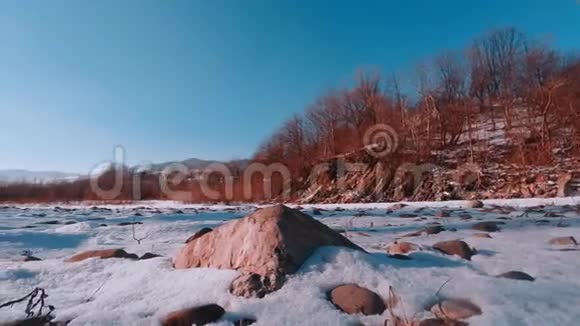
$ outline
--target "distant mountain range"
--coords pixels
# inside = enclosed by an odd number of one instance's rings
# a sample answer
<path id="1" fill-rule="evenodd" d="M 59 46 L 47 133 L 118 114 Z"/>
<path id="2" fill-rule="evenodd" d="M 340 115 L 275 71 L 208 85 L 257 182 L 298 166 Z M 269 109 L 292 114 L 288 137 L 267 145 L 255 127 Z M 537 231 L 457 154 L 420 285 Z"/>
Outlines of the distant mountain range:
<path id="1" fill-rule="evenodd" d="M 55 171 L 32 171 L 20 169 L 0 169 L 0 183 L 13 183 L 18 182 L 37 183 L 59 181 L 67 181 L 74 180 L 85 175 Z M 248 160 L 236 160 L 224 162 L 194 158 L 190 158 L 182 161 L 170 161 L 151 165 L 148 170 L 155 172 L 160 172 L 169 165 L 177 163 L 185 165 L 189 170 L 203 169 L 209 165 L 215 163 L 235 163 L 244 167 L 247 164 Z M 102 171 L 107 170 L 103 166 Z M 139 169 L 139 167 L 133 167 Z M 93 171 L 92 175 L 95 175 Z"/>
<path id="2" fill-rule="evenodd" d="M 224 161 L 204 160 L 195 158 L 191 158 L 186 160 L 180 161 L 171 161 L 155 164 L 150 167 L 150 170 L 157 172 L 159 172 L 170 165 L 176 163 L 185 165 L 188 169 L 193 170 L 201 170 L 205 168 L 211 164 L 217 163 L 230 164 L 236 164 L 243 167 L 247 165 L 249 161 L 244 159 L 238 160 Z"/>
<path id="3" fill-rule="evenodd" d="M 72 180 L 76 179 L 81 175 L 77 174 L 67 173 L 55 171 L 33 171 L 18 169 L 6 169 L 4 170 L 0 170 L 0 182 L 9 183 L 21 182 L 34 183 L 48 182 L 55 181 L 68 180 Z"/>

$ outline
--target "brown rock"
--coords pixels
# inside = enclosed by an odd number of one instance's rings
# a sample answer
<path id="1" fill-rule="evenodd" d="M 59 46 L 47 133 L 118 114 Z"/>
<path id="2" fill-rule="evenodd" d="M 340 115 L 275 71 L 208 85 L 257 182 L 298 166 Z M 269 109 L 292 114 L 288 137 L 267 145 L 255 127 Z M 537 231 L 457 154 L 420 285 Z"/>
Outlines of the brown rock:
<path id="1" fill-rule="evenodd" d="M 423 229 L 404 235 L 407 237 L 415 236 L 419 236 L 423 234 L 431 235 L 441 233 L 439 232 L 446 231 L 444 227 L 439 225 L 435 225 L 433 226 L 429 226 Z"/>
<path id="2" fill-rule="evenodd" d="M 128 253 L 122 249 L 107 249 L 103 250 L 94 250 L 82 252 L 71 257 L 65 260 L 67 262 L 78 262 L 90 258 L 97 257 L 101 259 L 117 258 L 121 258 L 138 259 L 137 255 Z"/>
<path id="3" fill-rule="evenodd" d="M 568 173 L 564 173 L 560 175 L 557 181 L 558 197 L 565 197 L 572 196 L 577 194 L 580 188 L 580 172 L 572 172 Z"/>
<path id="4" fill-rule="evenodd" d="M 158 257 L 162 257 L 160 255 L 152 253 L 146 252 L 148 253 L 143 254 L 140 258 L 139 256 L 139 260 L 146 260 Z"/>
<path id="5" fill-rule="evenodd" d="M 463 241 L 457 240 L 452 240 L 446 241 L 435 243 L 433 247 L 434 248 L 446 254 L 451 255 L 456 255 L 464 259 L 469 260 L 475 253 L 475 251 L 469 247 L 469 245 Z"/>
<path id="6" fill-rule="evenodd" d="M 482 314 L 481 309 L 470 301 L 466 299 L 444 299 L 439 302 L 433 305 L 429 310 L 439 318 L 454 320 L 460 320 L 469 318 L 473 316 Z"/>
<path id="7" fill-rule="evenodd" d="M 462 207 L 471 209 L 478 208 L 483 208 L 484 206 L 483 202 L 479 200 L 473 200 L 466 202 L 466 204 Z"/>
<path id="8" fill-rule="evenodd" d="M 400 241 L 396 241 L 396 242 L 388 246 L 387 251 L 390 255 L 393 255 L 406 254 L 412 251 L 415 251 L 419 249 L 418 245 L 408 242 Z"/>
<path id="9" fill-rule="evenodd" d="M 233 281 L 230 287 L 230 292 L 237 296 L 249 298 L 262 298 L 267 294 L 278 290 L 283 284 L 285 280 L 284 275 L 279 275 L 269 274 L 264 276 L 256 273 L 243 273 Z"/>
<path id="10" fill-rule="evenodd" d="M 574 245 L 574 246 L 578 245 L 578 244 L 575 238 L 571 236 L 566 236 L 562 237 L 559 237 L 553 238 L 549 240 L 549 243 L 553 245 Z"/>
<path id="11" fill-rule="evenodd" d="M 503 273 L 496 276 L 497 277 L 501 278 L 505 278 L 517 280 L 533 281 L 536 279 L 535 278 L 526 273 L 518 271 L 508 271 L 510 272 Z"/>
<path id="12" fill-rule="evenodd" d="M 467 326 L 468 324 L 464 322 L 446 319 L 434 318 L 428 318 L 430 319 L 425 319 L 420 322 L 418 326 Z"/>
<path id="13" fill-rule="evenodd" d="M 409 205 L 401 203 L 395 203 L 397 204 L 393 204 L 390 208 L 390 209 L 395 210 L 399 210 Z"/>
<path id="14" fill-rule="evenodd" d="M 487 233 L 476 233 L 472 235 L 473 237 L 484 238 L 493 238 Z"/>
<path id="15" fill-rule="evenodd" d="M 207 267 L 239 270 L 264 275 L 290 274 L 295 272 L 310 255 L 318 248 L 322 246 L 340 246 L 365 251 L 341 235 L 315 219 L 301 212 L 282 205 L 277 205 L 258 210 L 243 218 L 222 225 L 200 238 L 193 240 L 185 245 L 174 261 L 175 268 Z"/>
<path id="16" fill-rule="evenodd" d="M 356 314 L 361 313 L 365 315 L 380 315 L 385 311 L 386 307 L 382 298 L 377 294 L 367 289 L 354 284 L 345 284 L 347 285 L 342 285 L 335 288 L 330 292 L 330 301 L 341 310 L 349 314 Z"/>
<path id="17" fill-rule="evenodd" d="M 212 229 L 210 228 L 202 228 L 202 229 L 198 231 L 187 239 L 185 242 L 186 244 L 208 233 L 212 231 Z"/>
<path id="18" fill-rule="evenodd" d="M 163 320 L 162 325 L 165 326 L 189 326 L 194 325 L 200 326 L 215 322 L 221 318 L 225 311 L 222 307 L 216 304 L 207 305 L 191 308 L 184 309 L 172 312 Z"/>
<path id="19" fill-rule="evenodd" d="M 424 228 L 421 232 L 421 233 L 425 233 L 429 235 L 437 234 L 446 230 L 445 229 L 443 226 L 437 225 L 433 225 L 435 226 L 431 226 Z"/>
<path id="20" fill-rule="evenodd" d="M 499 222 L 488 221 L 484 221 L 486 222 L 479 222 L 472 225 L 471 229 L 486 232 L 496 232 L 500 230 L 499 225 L 498 227 Z"/>

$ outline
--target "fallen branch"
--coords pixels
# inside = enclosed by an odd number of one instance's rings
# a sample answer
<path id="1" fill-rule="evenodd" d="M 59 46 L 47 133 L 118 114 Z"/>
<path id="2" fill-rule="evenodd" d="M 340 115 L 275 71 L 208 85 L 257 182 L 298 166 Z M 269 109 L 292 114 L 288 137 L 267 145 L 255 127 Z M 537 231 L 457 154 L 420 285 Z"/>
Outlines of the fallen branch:
<path id="1" fill-rule="evenodd" d="M 45 314 L 42 313 L 45 308 L 45 300 L 48 296 L 43 288 L 36 288 L 25 296 L 21 298 L 14 300 L 10 301 L 0 305 L 0 308 L 11 307 L 15 304 L 22 302 L 28 299 L 27 305 L 25 311 L 27 318 L 40 318 L 48 322 L 54 318 L 51 314 L 54 310 L 54 306 L 50 305 L 46 306 L 49 311 Z"/>
<path id="2" fill-rule="evenodd" d="M 132 236 L 135 241 L 137 241 L 138 244 L 141 244 L 141 241 L 148 238 L 149 236 L 149 234 L 147 234 L 143 237 L 139 238 L 136 236 L 135 227 L 136 222 L 136 218 L 137 217 L 133 216 L 132 229 Z"/>

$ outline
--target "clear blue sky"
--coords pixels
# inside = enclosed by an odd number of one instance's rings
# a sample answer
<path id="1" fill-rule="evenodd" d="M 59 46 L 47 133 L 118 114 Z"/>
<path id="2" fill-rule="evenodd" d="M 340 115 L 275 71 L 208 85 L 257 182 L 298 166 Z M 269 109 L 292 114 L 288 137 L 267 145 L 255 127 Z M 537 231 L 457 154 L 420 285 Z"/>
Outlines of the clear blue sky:
<path id="1" fill-rule="evenodd" d="M 15 168 L 85 172 L 100 161 L 111 158 L 114 145 L 124 145 L 130 165 L 146 161 L 163 161 L 189 158 L 224 159 L 247 157 L 284 119 L 301 110 L 325 90 L 347 84 L 358 67 L 378 67 L 384 72 L 409 69 L 443 49 L 465 47 L 472 38 L 493 27 L 514 26 L 536 37 L 549 40 L 558 48 L 568 50 L 580 46 L 580 6 L 576 0 L 466 1 L 329 1 L 209 1 L 195 0 L 25 1 L 7 0 L 0 3 L 0 168 Z"/>

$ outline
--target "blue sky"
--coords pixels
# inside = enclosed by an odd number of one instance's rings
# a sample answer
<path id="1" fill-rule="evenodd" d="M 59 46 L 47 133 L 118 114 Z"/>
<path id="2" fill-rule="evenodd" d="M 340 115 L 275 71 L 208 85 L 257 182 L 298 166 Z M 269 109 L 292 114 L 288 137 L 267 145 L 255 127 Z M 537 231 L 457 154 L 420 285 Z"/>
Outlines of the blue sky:
<path id="1" fill-rule="evenodd" d="M 250 156 L 263 139 L 294 113 L 300 112 L 322 92 L 349 84 L 357 68 L 371 67 L 386 72 L 412 70 L 414 65 L 433 56 L 442 50 L 463 48 L 476 36 L 493 27 L 514 26 L 565 51 L 578 48 L 580 37 L 580 6 L 576 0 L 536 1 L 387 1 L 204 1 L 200 0 L 46 1 L 7 1 L 0 1 L 0 168 L 86 172 L 97 163 L 111 158 L 114 145 L 124 146 L 129 164 L 183 159 L 193 157 L 212 159 L 230 159 Z"/>

